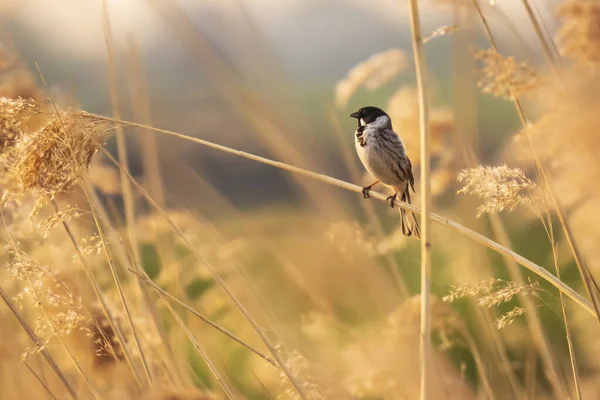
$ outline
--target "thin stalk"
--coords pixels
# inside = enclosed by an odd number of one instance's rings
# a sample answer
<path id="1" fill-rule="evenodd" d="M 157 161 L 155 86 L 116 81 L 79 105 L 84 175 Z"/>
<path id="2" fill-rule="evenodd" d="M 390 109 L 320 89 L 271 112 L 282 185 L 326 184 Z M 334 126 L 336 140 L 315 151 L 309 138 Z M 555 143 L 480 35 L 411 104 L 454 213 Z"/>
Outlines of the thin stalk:
<path id="1" fill-rule="evenodd" d="M 274 366 L 278 368 L 280 367 L 276 362 L 266 355 L 241 339 L 237 336 L 220 325 L 214 322 L 184 302 L 180 300 L 163 289 L 155 283 L 145 274 L 143 275 L 132 269 L 128 270 L 135 275 L 146 284 L 154 289 L 158 293 L 161 295 L 169 298 L 203 321 L 214 328 L 227 336 Z"/>
<path id="2" fill-rule="evenodd" d="M 430 152 L 430 135 L 428 119 L 429 108 L 427 88 L 425 60 L 420 23 L 418 0 L 410 0 L 409 6 L 413 49 L 416 75 L 419 106 L 421 175 L 421 207 L 422 211 L 421 218 L 421 309 L 420 344 L 421 377 L 420 388 L 420 399 L 425 400 L 429 397 L 428 392 L 430 385 L 428 377 L 428 371 L 430 362 L 431 344 L 431 243 L 430 235 L 431 219 L 429 213 L 431 206 Z"/>
<path id="3" fill-rule="evenodd" d="M 23 328 L 34 344 L 39 348 L 41 353 L 48 363 L 53 371 L 54 371 L 61 381 L 65 386 L 72 397 L 78 399 L 79 397 L 76 391 L 70 382 L 60 369 L 55 361 L 44 345 L 41 339 L 36 334 L 19 311 L 12 302 L 10 298 L 6 293 L 2 287 L 0 287 L 0 296 L 10 310 Z"/>
<path id="4" fill-rule="evenodd" d="M 125 173 L 127 177 L 136 188 L 157 211 L 162 215 L 172 228 L 181 238 L 186 246 L 199 261 L 204 265 L 215 281 L 223 291 L 226 294 L 249 323 L 265 344 L 299 395 L 303 400 L 307 398 L 303 388 L 302 387 L 285 364 L 283 360 L 262 329 L 250 314 L 249 312 L 237 297 L 230 290 L 213 265 L 209 263 L 193 245 L 178 226 L 172 220 L 167 213 L 133 177 L 128 172 L 124 171 L 116 159 L 107 151 L 103 149 L 105 156 Z"/>
<path id="5" fill-rule="evenodd" d="M 571 368 L 577 400 L 582 400 L 581 388 L 575 352 L 571 332 L 568 321 L 566 308 L 563 294 L 559 291 L 562 315 L 565 326 L 566 337 L 568 346 Z M 552 251 L 557 277 L 560 280 L 560 270 L 557 243 L 555 239 L 551 216 L 547 211 L 547 231 L 552 247 Z"/>
<path id="6" fill-rule="evenodd" d="M 45 383 L 42 379 L 29 364 L 27 361 L 23 362 L 26 367 L 35 378 L 45 390 L 52 399 L 57 400 L 59 400 L 54 395 L 50 389 Z"/>
<path id="7" fill-rule="evenodd" d="M 500 254 L 508 257 L 546 281 L 569 297 L 590 314 L 596 315 L 591 303 L 563 282 L 558 279 L 544 268 L 500 244 L 450 219 L 434 213 L 430 213 L 431 220 L 452 229 Z M 180 133 L 148 126 L 128 121 L 120 121 L 123 125 L 142 127 L 186 140 L 224 152 L 255 161 L 332 185 L 356 193 L 362 193 L 362 187 L 348 182 L 301 168 L 224 146 L 201 139 L 187 136 Z M 393 205 L 417 214 L 422 214 L 421 208 L 401 201 L 397 200 Z M 82 116 L 87 116 L 98 119 L 116 122 L 113 118 L 91 113 L 83 112 Z M 383 193 L 371 192 L 373 198 L 385 202 L 387 197 Z"/>
<path id="8" fill-rule="evenodd" d="M 107 64 L 110 94 L 113 116 L 118 120 L 120 119 L 119 104 L 116 79 L 117 72 L 114 57 L 114 52 L 108 8 L 106 0 L 102 0 L 103 16 L 103 27 L 107 57 Z M 135 260 L 139 264 L 140 257 L 135 228 L 135 202 L 133 198 L 131 187 L 125 176 L 121 172 L 120 181 L 124 204 L 126 220 L 126 229 L 128 236 L 130 248 L 132 248 Z M 115 127 L 115 133 L 117 144 L 118 157 L 125 171 L 129 170 L 128 164 L 126 143 L 122 127 L 118 123 Z M 152 376 L 148 362 L 132 320 L 130 320 L 130 325 L 133 332 L 134 340 L 140 356 L 149 387 L 153 386 Z M 122 296 L 123 305 L 126 310 L 129 318 L 129 312 Z M 114 279 L 118 286 L 117 279 Z"/>
<path id="9" fill-rule="evenodd" d="M 170 312 L 184 331 L 194 346 L 209 368 L 211 372 L 229 399 L 234 399 L 235 397 L 221 376 L 219 372 L 208 356 L 204 350 L 199 344 L 191 332 L 184 323 L 172 307 L 168 301 L 164 301 L 165 305 L 166 305 Z M 162 294 L 158 295 L 162 298 Z"/>
<path id="10" fill-rule="evenodd" d="M 130 323 L 133 335 L 137 334 L 133 325 L 132 320 L 113 262 L 106 243 L 104 234 L 88 190 L 83 180 L 83 172 L 73 150 L 67 140 L 62 140 L 68 148 L 70 155 L 77 170 L 78 182 L 87 201 L 101 240 L 104 251 L 118 291 Z M 122 333 L 118 327 L 114 322 L 106 304 L 102 297 L 103 296 L 99 296 L 106 316 L 119 339 L 122 345 L 122 350 L 138 384 L 142 387 L 141 378 L 124 340 Z M 53 107 L 54 112 L 60 124 L 66 138 L 67 133 L 61 118 L 59 110 L 50 93 L 44 77 L 38 64 L 36 64 L 37 71 L 45 89 L 46 94 Z M 71 239 L 74 243 L 77 249 L 79 249 L 74 236 L 70 235 Z M 96 295 L 100 294 L 100 289 L 97 287 Z M 88 277 L 93 278 L 90 269 Z M 96 279 L 90 279 L 91 283 Z M 57 137 L 60 141 L 63 138 Z M 67 225 L 63 221 L 63 226 Z"/>

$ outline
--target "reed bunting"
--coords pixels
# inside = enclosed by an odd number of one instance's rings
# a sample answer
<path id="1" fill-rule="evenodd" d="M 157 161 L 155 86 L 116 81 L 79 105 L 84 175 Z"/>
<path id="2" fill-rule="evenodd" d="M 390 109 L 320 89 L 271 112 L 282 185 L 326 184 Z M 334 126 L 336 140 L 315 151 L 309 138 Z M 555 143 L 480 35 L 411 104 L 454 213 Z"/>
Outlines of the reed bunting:
<path id="1" fill-rule="evenodd" d="M 371 188 L 380 182 L 393 190 L 394 194 L 387 198 L 391 207 L 394 207 L 394 202 L 400 195 L 400 200 L 411 204 L 410 190 L 414 191 L 414 179 L 411 162 L 406 154 L 403 142 L 393 129 L 390 117 L 381 109 L 371 106 L 366 106 L 351 114 L 350 117 L 357 119 L 357 128 L 355 132 L 355 145 L 359 158 L 369 173 L 378 180 L 362 189 L 364 198 L 370 198 L 369 192 Z M 414 235 L 416 238 L 420 238 L 420 230 L 416 215 L 400 208 L 402 234 L 408 236 Z M 412 214 L 412 224 L 409 218 L 408 214 Z"/>

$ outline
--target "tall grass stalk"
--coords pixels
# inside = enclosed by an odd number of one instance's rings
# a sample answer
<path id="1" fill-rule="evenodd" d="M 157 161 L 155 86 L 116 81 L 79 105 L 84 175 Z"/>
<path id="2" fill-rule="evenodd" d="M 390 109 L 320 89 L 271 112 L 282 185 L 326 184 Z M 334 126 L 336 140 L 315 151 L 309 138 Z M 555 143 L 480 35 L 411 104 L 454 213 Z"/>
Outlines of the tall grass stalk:
<path id="1" fill-rule="evenodd" d="M 22 362 L 25 366 L 44 389 L 49 396 L 54 400 L 58 400 L 56 396 L 55 396 L 39 374 L 31 367 L 27 361 Z"/>
<path id="2" fill-rule="evenodd" d="M 419 105 L 421 176 L 421 207 L 422 211 L 421 218 L 421 312 L 420 345 L 421 376 L 420 395 L 421 400 L 426 400 L 428 396 L 428 391 L 431 384 L 428 378 L 429 363 L 431 355 L 431 240 L 430 226 L 431 218 L 429 213 L 431 209 L 430 145 L 430 136 L 428 115 L 429 111 L 429 106 L 426 77 L 427 76 L 420 23 L 418 0 L 410 0 L 409 4 L 412 40 L 416 74 Z"/>
<path id="3" fill-rule="evenodd" d="M 129 269 L 129 271 L 138 277 L 146 284 L 151 287 L 166 301 L 165 296 L 172 300 L 201 320 L 249 350 L 265 360 L 277 368 L 280 368 L 276 362 L 262 352 L 240 338 L 228 330 L 194 309 L 194 308 L 177 298 L 163 289 L 155 283 L 144 273 L 143 275 L 138 271 L 134 271 L 133 269 Z"/>
<path id="4" fill-rule="evenodd" d="M 50 353 L 44 346 L 42 340 L 39 338 L 9 297 L 2 287 L 0 287 L 0 296 L 11 312 L 35 345 L 37 347 L 41 349 L 40 352 L 55 373 L 67 389 L 70 395 L 75 399 L 79 399 L 79 396 L 72 384 L 60 368 Z"/>
<path id="5" fill-rule="evenodd" d="M 118 120 L 120 119 L 119 100 L 117 89 L 117 75 L 114 54 L 114 48 L 111 30 L 109 12 L 106 0 L 102 0 L 103 18 L 103 27 L 106 49 L 110 99 L 112 107 L 113 116 Z M 120 181 L 124 204 L 126 221 L 126 229 L 130 246 L 133 252 L 136 263 L 139 264 L 140 260 L 139 250 L 135 228 L 135 203 L 129 182 L 121 172 L 121 177 Z M 122 126 L 115 124 L 115 132 L 117 144 L 118 157 L 125 171 L 129 171 L 126 143 Z M 147 360 L 134 324 L 130 321 L 132 332 L 142 363 L 148 385 L 152 386 L 153 382 L 152 375 Z M 143 298 L 144 287 L 140 286 L 140 290 Z M 127 310 L 127 304 L 123 300 L 123 305 Z"/>

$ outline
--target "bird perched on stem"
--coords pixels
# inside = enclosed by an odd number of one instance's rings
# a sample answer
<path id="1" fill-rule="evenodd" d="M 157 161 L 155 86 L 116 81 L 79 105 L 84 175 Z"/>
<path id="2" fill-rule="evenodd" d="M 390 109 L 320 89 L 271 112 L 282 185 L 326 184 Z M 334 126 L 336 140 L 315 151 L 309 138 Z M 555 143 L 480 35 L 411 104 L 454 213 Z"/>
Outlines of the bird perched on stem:
<path id="1" fill-rule="evenodd" d="M 350 116 L 357 119 L 357 128 L 355 132 L 355 143 L 358 156 L 368 172 L 378 180 L 362 189 L 364 198 L 370 198 L 369 191 L 380 182 L 393 190 L 394 194 L 387 198 L 390 206 L 394 208 L 394 202 L 399 196 L 401 201 L 411 204 L 410 190 L 414 191 L 414 179 L 411 162 L 406 154 L 403 142 L 393 129 L 390 117 L 381 109 L 371 106 L 366 106 L 351 114 Z M 420 238 L 420 231 L 416 215 L 400 208 L 402 234 L 409 236 Z M 412 216 L 412 224 L 409 218 L 409 212 Z"/>

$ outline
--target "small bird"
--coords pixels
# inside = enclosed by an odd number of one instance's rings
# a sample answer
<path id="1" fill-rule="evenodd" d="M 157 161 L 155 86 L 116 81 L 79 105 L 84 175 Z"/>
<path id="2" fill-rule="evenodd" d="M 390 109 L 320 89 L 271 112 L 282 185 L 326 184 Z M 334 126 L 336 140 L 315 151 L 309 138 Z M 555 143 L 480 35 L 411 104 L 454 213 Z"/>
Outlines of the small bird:
<path id="1" fill-rule="evenodd" d="M 368 186 L 364 187 L 362 191 L 364 198 L 370 198 L 369 193 L 373 186 L 381 182 L 393 190 L 394 194 L 387 198 L 391 207 L 394 208 L 394 202 L 400 195 L 400 200 L 411 204 L 410 190 L 414 191 L 414 179 L 411 162 L 406 154 L 403 142 L 393 129 L 390 117 L 382 109 L 372 106 L 366 106 L 351 114 L 350 117 L 357 119 L 357 128 L 355 132 L 356 141 L 355 145 L 359 158 L 369 173 L 378 180 Z M 402 233 L 406 236 L 414 235 L 416 238 L 420 238 L 420 230 L 416 215 L 411 212 L 413 221 L 411 225 L 406 210 L 400 209 Z"/>

